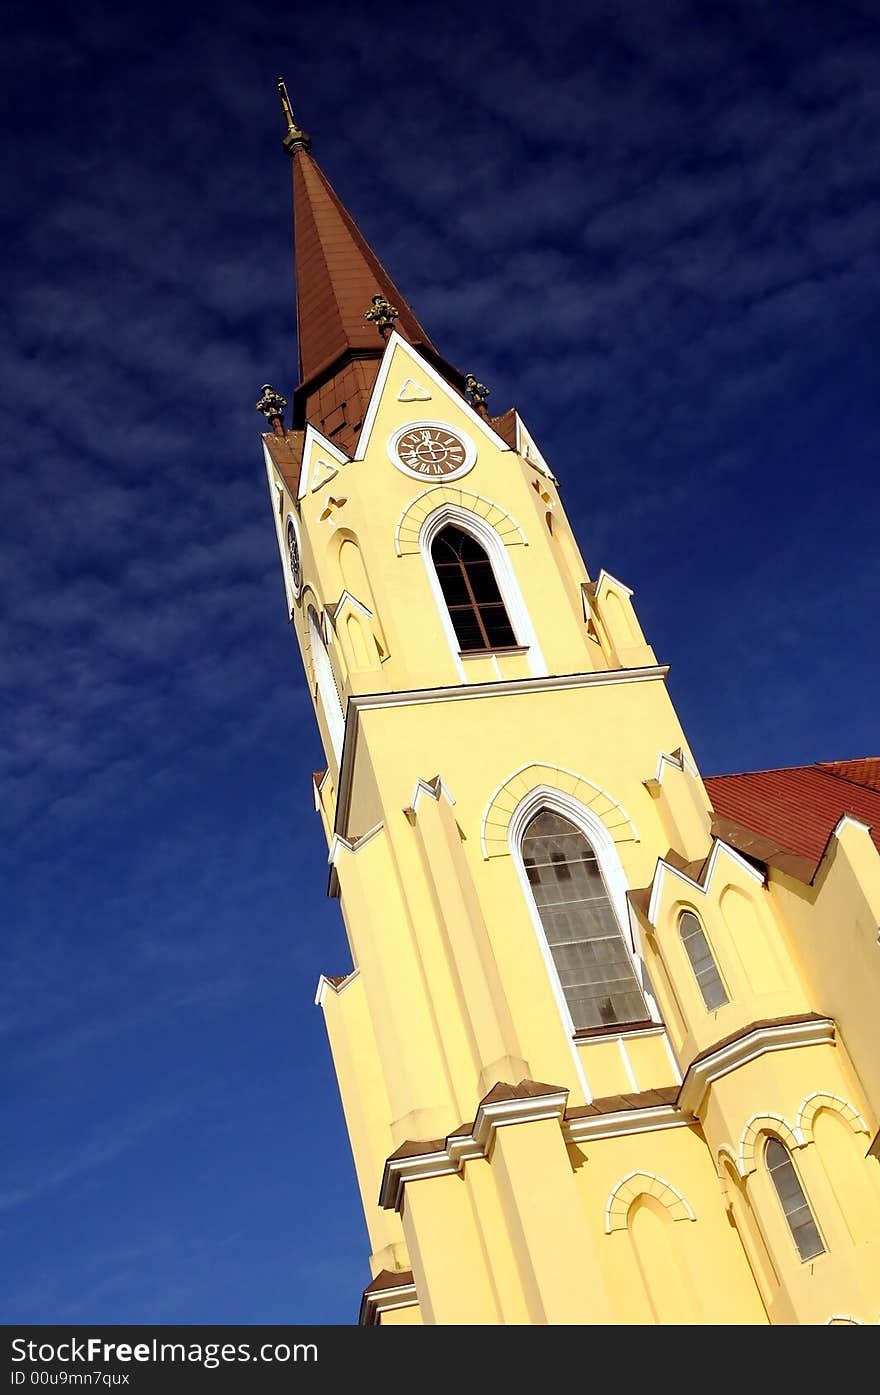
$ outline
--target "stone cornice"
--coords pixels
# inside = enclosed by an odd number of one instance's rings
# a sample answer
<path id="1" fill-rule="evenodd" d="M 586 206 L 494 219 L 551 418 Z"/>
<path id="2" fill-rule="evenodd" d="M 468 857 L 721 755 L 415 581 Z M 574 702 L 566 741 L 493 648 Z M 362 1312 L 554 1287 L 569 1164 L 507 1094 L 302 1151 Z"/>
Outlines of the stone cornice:
<path id="1" fill-rule="evenodd" d="M 397 692 L 351 694 L 347 700 L 345 737 L 340 764 L 336 805 L 335 832 L 341 833 L 347 819 L 361 716 L 362 712 L 413 705 L 431 705 L 442 702 L 475 700 L 588 687 L 661 680 L 665 680 L 669 670 L 669 665 L 649 665 L 641 667 L 560 675 L 539 676 L 479 683 L 458 684 L 427 689 L 408 689 Z"/>
<path id="2" fill-rule="evenodd" d="M 610 1114 L 573 1118 L 565 1121 L 563 1132 L 567 1143 L 577 1144 L 607 1138 L 694 1124 L 698 1121 L 673 1104 L 653 1107 L 618 1111 Z"/>
<path id="3" fill-rule="evenodd" d="M 472 1141 L 484 1156 L 489 1151 L 496 1130 L 510 1124 L 534 1122 L 547 1119 L 555 1119 L 561 1122 L 564 1115 L 568 1097 L 568 1089 L 561 1087 L 551 1092 L 535 1096 L 491 1100 L 491 1092 L 479 1105 L 472 1129 Z"/>
<path id="4" fill-rule="evenodd" d="M 381 1315 L 386 1312 L 405 1307 L 417 1306 L 418 1302 L 417 1293 L 411 1270 L 394 1274 L 389 1271 L 384 1271 L 364 1290 L 359 1315 L 359 1326 L 380 1325 Z"/>
<path id="5" fill-rule="evenodd" d="M 406 1183 L 459 1172 L 465 1162 L 486 1156 L 497 1128 L 551 1118 L 562 1122 L 568 1097 L 568 1088 L 541 1085 L 528 1081 L 514 1087 L 497 1085 L 481 1100 L 472 1126 L 465 1125 L 442 1140 L 432 1140 L 423 1145 L 405 1144 L 386 1160 L 378 1201 L 384 1209 L 401 1210 Z"/>
<path id="6" fill-rule="evenodd" d="M 832 1019 L 813 1014 L 754 1024 L 698 1056 L 688 1068 L 678 1096 L 678 1104 L 682 1111 L 697 1114 L 708 1090 L 715 1081 L 768 1052 L 820 1044 L 833 1044 L 835 1037 L 835 1025 Z"/>
<path id="7" fill-rule="evenodd" d="M 488 1156 L 496 1129 L 510 1125 L 554 1119 L 560 1124 L 564 1142 L 573 1144 L 647 1131 L 694 1124 L 695 1120 L 673 1104 L 657 1104 L 585 1114 L 573 1112 L 571 1117 L 565 1116 L 568 1092 L 564 1087 L 539 1086 L 532 1082 L 521 1082 L 518 1087 L 496 1086 L 481 1102 L 472 1126 L 464 1125 L 445 1139 L 405 1144 L 386 1161 L 378 1203 L 385 1209 L 401 1210 L 406 1183 L 460 1172 L 464 1163 Z"/>
<path id="8" fill-rule="evenodd" d="M 445 1138 L 405 1143 L 386 1160 L 379 1196 L 380 1207 L 401 1211 L 406 1183 L 460 1172 L 464 1163 L 488 1156 L 496 1129 L 509 1125 L 556 1118 L 565 1144 L 578 1144 L 638 1133 L 699 1124 L 699 1110 L 712 1083 L 767 1052 L 835 1042 L 834 1020 L 814 1013 L 753 1023 L 700 1054 L 691 1064 L 673 1102 L 670 1098 L 675 1089 L 642 1092 L 642 1096 L 615 1096 L 567 1111 L 568 1088 L 521 1081 L 517 1087 L 499 1083 L 481 1101 L 472 1125 L 465 1124 Z"/>

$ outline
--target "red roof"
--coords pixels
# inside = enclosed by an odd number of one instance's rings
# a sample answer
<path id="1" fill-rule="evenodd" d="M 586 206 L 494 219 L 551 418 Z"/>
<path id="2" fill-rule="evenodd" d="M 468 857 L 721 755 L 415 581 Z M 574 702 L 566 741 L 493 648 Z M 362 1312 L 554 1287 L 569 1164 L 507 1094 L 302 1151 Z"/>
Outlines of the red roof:
<path id="1" fill-rule="evenodd" d="M 868 758 L 824 763 L 819 763 L 819 768 L 846 780 L 880 791 L 880 757 Z"/>
<path id="2" fill-rule="evenodd" d="M 880 849 L 880 757 L 711 777 L 704 781 L 714 808 L 717 814 L 813 862 L 818 862 L 835 827 L 845 813 L 871 826 L 874 844 Z"/>

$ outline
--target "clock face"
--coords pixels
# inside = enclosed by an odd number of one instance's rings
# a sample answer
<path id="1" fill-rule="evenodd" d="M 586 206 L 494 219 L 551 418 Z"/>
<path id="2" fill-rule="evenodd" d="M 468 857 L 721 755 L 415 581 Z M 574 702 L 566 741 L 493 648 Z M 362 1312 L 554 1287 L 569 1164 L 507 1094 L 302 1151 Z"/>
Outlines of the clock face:
<path id="1" fill-rule="evenodd" d="M 476 459 L 476 451 L 472 442 L 460 433 L 437 422 L 416 422 L 393 433 L 388 446 L 390 458 L 399 469 L 418 478 L 438 480 L 461 476 L 470 469 Z"/>
<path id="2" fill-rule="evenodd" d="M 302 578 L 301 571 L 301 563 L 298 538 L 292 519 L 288 519 L 287 528 L 287 548 L 290 573 L 294 592 L 298 597 L 301 587 Z"/>

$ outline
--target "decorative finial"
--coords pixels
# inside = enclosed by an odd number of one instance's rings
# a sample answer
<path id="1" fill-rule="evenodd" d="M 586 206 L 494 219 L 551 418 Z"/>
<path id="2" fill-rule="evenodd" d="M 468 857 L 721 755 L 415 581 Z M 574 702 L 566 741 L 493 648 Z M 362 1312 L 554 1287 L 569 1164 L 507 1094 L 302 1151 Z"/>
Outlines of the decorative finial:
<path id="1" fill-rule="evenodd" d="M 284 410 L 287 406 L 287 399 L 277 392 L 268 384 L 264 384 L 261 389 L 261 396 L 255 405 L 256 409 L 265 416 L 276 435 L 283 435 L 285 430 L 283 419 Z"/>
<path id="2" fill-rule="evenodd" d="M 467 374 L 465 378 L 465 390 L 474 408 L 483 415 L 487 415 L 487 399 L 491 391 L 472 374 Z"/>
<path id="3" fill-rule="evenodd" d="M 297 126 L 293 114 L 292 108 L 283 78 L 279 77 L 277 86 L 288 128 L 282 143 L 289 156 L 293 157 L 295 150 L 299 145 L 308 150 L 311 145 L 311 137 Z"/>
<path id="4" fill-rule="evenodd" d="M 378 293 L 371 298 L 371 308 L 364 313 L 364 319 L 374 322 L 381 335 L 386 338 L 393 327 L 394 321 L 398 318 L 399 312 L 385 297 Z"/>

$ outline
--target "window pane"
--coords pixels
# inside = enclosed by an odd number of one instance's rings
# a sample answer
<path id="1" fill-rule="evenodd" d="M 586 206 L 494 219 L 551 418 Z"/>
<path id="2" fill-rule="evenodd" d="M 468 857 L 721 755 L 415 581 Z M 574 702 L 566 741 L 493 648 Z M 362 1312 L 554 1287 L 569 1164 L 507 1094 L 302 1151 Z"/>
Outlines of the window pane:
<path id="1" fill-rule="evenodd" d="M 466 562 L 466 568 L 475 599 L 479 603 L 492 603 L 501 601 L 500 593 L 491 564 L 485 554 L 483 560 Z"/>
<path id="2" fill-rule="evenodd" d="M 507 614 L 490 559 L 478 541 L 461 530 L 449 525 L 439 533 L 432 544 L 432 558 L 460 649 L 466 651 L 514 646 L 518 641 Z"/>
<path id="3" fill-rule="evenodd" d="M 458 643 L 462 651 L 484 649 L 485 644 L 477 613 L 469 607 L 465 608 L 450 609 L 450 616 Z"/>
<path id="4" fill-rule="evenodd" d="M 515 645 L 516 639 L 503 604 L 490 606 L 480 606 L 480 613 L 487 635 L 490 647 L 505 647 Z"/>
<path id="5" fill-rule="evenodd" d="M 805 1260 L 826 1252 L 788 1150 L 777 1138 L 769 1137 L 765 1147 L 765 1161 L 801 1259 Z"/>
<path id="6" fill-rule="evenodd" d="M 580 830 L 561 816 L 546 810 L 533 817 L 523 837 L 522 856 L 547 941 L 575 1029 L 645 1020 L 648 1014 L 631 959 L 604 884 L 596 854 Z"/>
<path id="7" fill-rule="evenodd" d="M 470 595 L 468 591 L 465 574 L 460 564 L 457 560 L 451 563 L 436 562 L 436 569 L 444 597 L 448 606 L 459 605 L 471 605 Z"/>
<path id="8" fill-rule="evenodd" d="M 729 1000 L 700 922 L 692 912 L 684 912 L 680 919 L 679 926 L 682 939 L 707 1008 L 712 1010 L 726 1004 Z"/>

